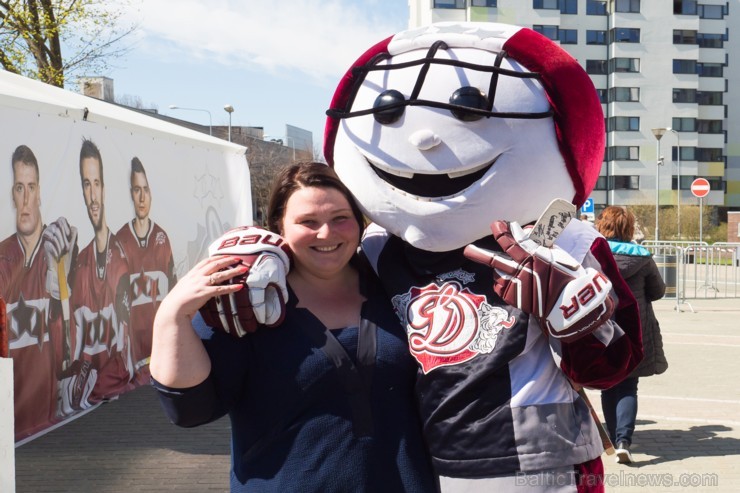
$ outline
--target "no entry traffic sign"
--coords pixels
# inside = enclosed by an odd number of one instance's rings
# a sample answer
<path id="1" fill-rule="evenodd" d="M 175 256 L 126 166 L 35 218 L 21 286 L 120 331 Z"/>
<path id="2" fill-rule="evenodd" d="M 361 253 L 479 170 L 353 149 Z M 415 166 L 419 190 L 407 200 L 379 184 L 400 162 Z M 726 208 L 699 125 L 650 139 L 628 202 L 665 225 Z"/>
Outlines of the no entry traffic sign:
<path id="1" fill-rule="evenodd" d="M 708 195 L 710 189 L 710 185 L 708 181 L 704 178 L 696 178 L 691 184 L 690 189 L 693 195 L 698 198 L 702 198 Z"/>

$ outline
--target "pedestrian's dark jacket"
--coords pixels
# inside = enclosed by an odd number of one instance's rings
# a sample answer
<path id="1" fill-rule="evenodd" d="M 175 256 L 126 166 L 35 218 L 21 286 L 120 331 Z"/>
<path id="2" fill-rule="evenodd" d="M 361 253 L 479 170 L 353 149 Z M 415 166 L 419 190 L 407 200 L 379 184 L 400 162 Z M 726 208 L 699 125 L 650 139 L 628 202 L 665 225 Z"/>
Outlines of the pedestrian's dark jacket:
<path id="1" fill-rule="evenodd" d="M 643 377 L 662 373 L 666 371 L 668 364 L 664 353 L 659 324 L 652 306 L 652 302 L 663 297 L 665 293 L 665 284 L 651 254 L 647 249 L 636 244 L 609 240 L 609 244 L 622 276 L 627 283 L 638 303 L 641 322 L 644 351 L 644 359 L 630 375 L 630 377 Z"/>

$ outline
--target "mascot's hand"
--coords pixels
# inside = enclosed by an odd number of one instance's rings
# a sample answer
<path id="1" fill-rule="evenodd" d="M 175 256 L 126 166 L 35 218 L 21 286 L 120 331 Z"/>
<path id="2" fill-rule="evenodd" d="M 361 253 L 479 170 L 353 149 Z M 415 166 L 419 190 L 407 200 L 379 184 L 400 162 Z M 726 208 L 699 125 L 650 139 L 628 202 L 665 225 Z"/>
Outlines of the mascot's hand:
<path id="1" fill-rule="evenodd" d="M 241 264 L 247 266 L 249 270 L 240 276 L 230 279 L 227 283 L 244 283 L 247 288 L 227 295 L 217 296 L 208 301 L 199 311 L 209 326 L 222 330 L 237 337 L 256 330 L 259 323 L 270 327 L 280 324 L 284 317 L 288 294 L 286 277 L 290 267 L 289 251 L 283 239 L 278 235 L 258 227 L 249 226 L 232 229 L 226 232 L 209 247 L 209 255 L 226 255 L 239 258 Z"/>
<path id="2" fill-rule="evenodd" d="M 69 287 L 67 280 L 72 262 L 72 258 L 75 254 L 77 238 L 77 229 L 69 224 L 65 217 L 60 217 L 45 228 L 42 236 L 44 253 L 47 264 L 46 289 L 52 298 L 60 300 L 62 291 L 69 294 Z M 60 281 L 68 284 L 60 287 Z M 60 272 L 62 275 L 63 279 L 60 279 Z"/>
<path id="3" fill-rule="evenodd" d="M 592 268 L 584 268 L 562 249 L 556 247 L 548 248 L 540 245 L 529 237 L 516 222 L 495 221 L 491 226 L 494 237 L 504 252 L 493 252 L 469 244 L 465 249 L 465 255 L 472 260 L 491 266 L 494 270 L 494 291 L 507 303 L 533 315 L 551 336 L 567 342 L 577 339 L 595 330 L 610 318 L 614 308 L 613 301 L 609 295 L 612 285 L 604 275 Z"/>

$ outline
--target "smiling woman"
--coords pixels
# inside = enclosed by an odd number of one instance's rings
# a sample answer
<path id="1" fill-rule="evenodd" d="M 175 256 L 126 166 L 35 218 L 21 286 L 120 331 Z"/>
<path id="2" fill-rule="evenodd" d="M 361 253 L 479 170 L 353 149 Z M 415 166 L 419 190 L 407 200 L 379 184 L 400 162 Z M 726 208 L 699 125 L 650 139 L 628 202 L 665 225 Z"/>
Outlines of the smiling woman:
<path id="1" fill-rule="evenodd" d="M 424 442 L 413 392 L 416 368 L 408 352 L 405 335 L 389 301 L 371 270 L 357 253 L 363 222 L 362 212 L 332 169 L 316 162 L 291 165 L 280 172 L 271 195 L 268 217 L 270 230 L 283 236 L 292 253 L 285 318 L 274 327 L 261 329 L 236 339 L 217 327 L 209 327 L 196 312 L 213 296 L 227 296 L 243 290 L 243 284 L 225 284 L 229 279 L 245 274 L 244 266 L 233 267 L 234 257 L 217 254 L 204 260 L 180 280 L 161 305 L 155 320 L 151 372 L 168 417 L 179 426 L 199 426 L 229 414 L 232 427 L 232 491 L 376 492 L 433 492 L 438 490 Z"/>

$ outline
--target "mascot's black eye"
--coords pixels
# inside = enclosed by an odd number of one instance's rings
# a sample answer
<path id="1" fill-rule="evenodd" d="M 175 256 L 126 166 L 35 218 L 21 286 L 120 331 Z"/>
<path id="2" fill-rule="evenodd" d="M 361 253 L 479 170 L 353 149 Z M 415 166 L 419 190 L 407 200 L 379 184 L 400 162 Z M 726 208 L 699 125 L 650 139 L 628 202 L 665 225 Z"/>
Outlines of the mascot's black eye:
<path id="1" fill-rule="evenodd" d="M 374 110 L 376 110 L 373 114 L 376 121 L 382 124 L 390 124 L 399 120 L 404 112 L 404 106 L 405 98 L 398 90 L 387 90 L 380 94 L 376 99 L 373 105 Z M 400 104 L 397 106 L 385 109 L 382 108 L 396 104 Z"/>
<path id="2" fill-rule="evenodd" d="M 488 107 L 488 98 L 477 88 L 469 86 L 465 86 L 455 91 L 450 98 L 449 103 L 453 105 L 486 110 Z M 459 120 L 464 121 L 476 121 L 481 119 L 484 115 L 466 111 L 458 108 L 454 108 L 450 110 L 453 116 Z"/>

